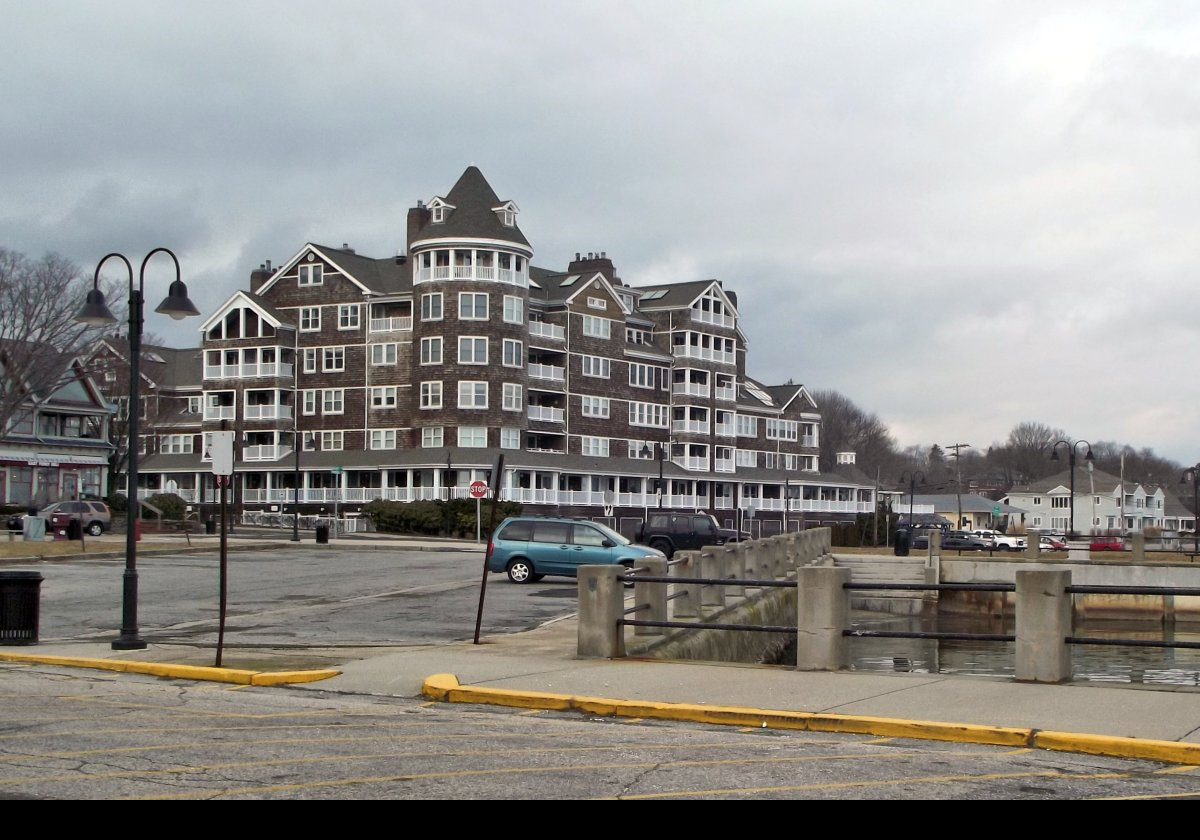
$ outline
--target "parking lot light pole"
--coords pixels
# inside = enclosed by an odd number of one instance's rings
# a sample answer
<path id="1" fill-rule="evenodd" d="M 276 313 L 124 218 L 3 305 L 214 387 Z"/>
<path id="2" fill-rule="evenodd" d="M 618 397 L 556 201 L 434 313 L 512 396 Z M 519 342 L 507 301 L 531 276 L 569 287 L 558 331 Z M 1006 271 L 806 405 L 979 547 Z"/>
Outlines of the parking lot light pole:
<path id="1" fill-rule="evenodd" d="M 914 530 L 913 511 L 913 504 L 915 489 L 918 479 L 923 485 L 925 481 L 925 477 L 923 471 L 914 471 L 906 470 L 901 475 L 899 481 L 901 487 L 905 481 L 907 476 L 910 487 L 910 491 L 909 495 L 910 501 L 910 508 L 908 522 L 908 526 L 910 531 Z"/>
<path id="2" fill-rule="evenodd" d="M 662 510 L 663 504 L 663 469 L 665 457 L 665 451 L 662 443 L 656 443 L 658 467 L 658 481 L 656 486 L 658 498 L 657 503 L 657 508 Z M 644 444 L 641 451 L 644 458 L 651 458 L 651 453 L 648 444 Z"/>
<path id="3" fill-rule="evenodd" d="M 103 327 L 117 323 L 98 285 L 101 268 L 108 259 L 115 257 L 125 263 L 128 272 L 129 304 L 128 322 L 129 366 L 127 449 L 128 453 L 127 490 L 130 498 L 126 539 L 126 559 L 123 579 L 122 624 L 120 636 L 111 643 L 114 650 L 138 650 L 147 648 L 147 643 L 140 637 L 138 625 L 138 577 L 136 568 L 137 528 L 140 506 L 137 495 L 140 399 L 140 358 L 143 327 L 143 301 L 145 268 L 151 257 L 160 252 L 166 253 L 174 262 L 176 278 L 169 287 L 168 295 L 155 311 L 177 320 L 201 314 L 188 298 L 187 286 L 181 281 L 178 259 L 171 250 L 160 247 L 149 252 L 143 260 L 135 287 L 132 265 L 126 257 L 118 253 L 107 254 L 96 266 L 92 290 L 88 292 L 85 303 L 76 316 L 76 321 L 92 326 Z"/>
<path id="4" fill-rule="evenodd" d="M 1193 489 L 1193 518 L 1194 552 L 1200 555 L 1200 462 L 1192 467 L 1185 469 L 1181 477 L 1181 483 L 1191 482 Z"/>
<path id="5" fill-rule="evenodd" d="M 1085 460 L 1094 461 L 1090 443 L 1085 440 L 1079 440 L 1072 442 L 1062 439 L 1053 444 L 1050 457 L 1050 461 L 1059 461 L 1058 448 L 1060 444 L 1067 447 L 1070 476 L 1070 504 L 1068 541 L 1076 538 L 1074 523 L 1075 495 L 1075 466 L 1078 448 L 1081 444 L 1086 446 Z"/>

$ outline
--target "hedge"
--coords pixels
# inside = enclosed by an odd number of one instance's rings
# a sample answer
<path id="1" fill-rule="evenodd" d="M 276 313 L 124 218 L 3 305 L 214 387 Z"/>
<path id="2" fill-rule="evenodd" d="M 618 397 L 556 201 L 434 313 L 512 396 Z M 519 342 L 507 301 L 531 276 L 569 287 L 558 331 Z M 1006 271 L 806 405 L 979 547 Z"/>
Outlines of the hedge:
<path id="1" fill-rule="evenodd" d="M 411 502 L 407 503 L 378 500 L 369 503 L 363 507 L 363 512 L 372 522 L 376 530 L 380 532 L 461 537 L 474 537 L 476 530 L 476 501 L 468 499 L 454 499 L 449 501 L 437 500 Z M 495 520 L 498 524 L 503 518 L 521 514 L 522 505 L 512 502 L 499 502 Z M 486 531 L 491 519 L 492 500 L 483 500 L 480 504 L 481 532 Z"/>

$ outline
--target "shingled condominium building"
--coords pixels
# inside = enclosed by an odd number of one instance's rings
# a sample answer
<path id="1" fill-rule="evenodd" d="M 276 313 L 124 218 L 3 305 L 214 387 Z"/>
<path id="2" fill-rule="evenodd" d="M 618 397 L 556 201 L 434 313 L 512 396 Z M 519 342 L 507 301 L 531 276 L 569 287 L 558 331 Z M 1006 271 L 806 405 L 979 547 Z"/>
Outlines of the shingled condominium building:
<path id="1" fill-rule="evenodd" d="M 467 496 L 471 481 L 487 478 L 498 453 L 506 455 L 501 497 L 542 511 L 604 519 L 624 529 L 653 507 L 709 510 L 731 526 L 750 516 L 750 530 L 766 533 L 873 511 L 874 488 L 846 455 L 835 472 L 819 473 L 820 414 L 803 385 L 762 385 L 749 376 L 736 296 L 716 279 L 636 288 L 621 281 L 606 253 L 577 254 L 563 272 L 532 266 L 534 251 L 517 224 L 518 206 L 498 198 L 478 168 L 470 167 L 448 193 L 407 211 L 407 248 L 393 258 L 368 258 L 349 248 L 307 243 L 277 269 L 266 263 L 201 326 L 201 417 L 190 446 L 178 428 L 153 430 L 141 468 L 142 494 L 171 488 L 191 501 L 210 500 L 206 435 L 223 427 L 237 431 L 236 503 L 244 508 L 291 512 L 298 475 L 301 512 L 355 511 L 376 498 L 403 501 Z"/>

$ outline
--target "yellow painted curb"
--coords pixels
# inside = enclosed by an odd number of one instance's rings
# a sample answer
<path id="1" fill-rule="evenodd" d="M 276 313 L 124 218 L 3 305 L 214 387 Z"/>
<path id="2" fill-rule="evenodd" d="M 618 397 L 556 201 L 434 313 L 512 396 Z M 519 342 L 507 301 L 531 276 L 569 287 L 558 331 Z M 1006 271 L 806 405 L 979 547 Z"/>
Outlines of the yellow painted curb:
<path id="1" fill-rule="evenodd" d="M 462 686 L 454 674 L 434 674 L 424 681 L 421 694 L 433 700 L 524 708 L 579 712 L 594 715 L 659 719 L 747 727 L 848 733 L 1005 746 L 1028 747 L 1193 765 L 1200 764 L 1200 744 L 1037 730 L 1037 729 L 778 710 L 613 699 L 542 692 Z"/>
<path id="2" fill-rule="evenodd" d="M 340 671 L 329 669 L 306 671 L 259 672 L 248 670 L 112 659 L 0 653 L 0 661 L 8 661 L 87 668 L 174 678 L 219 682 L 243 685 L 274 685 L 317 681 L 339 675 Z"/>

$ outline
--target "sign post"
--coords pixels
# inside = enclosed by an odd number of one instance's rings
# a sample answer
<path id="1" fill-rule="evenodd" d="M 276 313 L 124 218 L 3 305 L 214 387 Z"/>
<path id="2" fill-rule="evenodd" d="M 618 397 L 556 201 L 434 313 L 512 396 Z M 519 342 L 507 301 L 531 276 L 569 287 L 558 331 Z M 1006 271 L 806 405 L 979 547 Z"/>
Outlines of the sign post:
<path id="1" fill-rule="evenodd" d="M 477 542 L 481 542 L 481 499 L 487 495 L 488 486 L 483 480 L 474 480 L 469 486 L 469 493 L 476 501 Z"/>
<path id="2" fill-rule="evenodd" d="M 494 531 L 504 467 L 505 457 L 502 453 L 497 455 L 491 471 L 491 507 L 489 529 L 489 539 L 485 551 L 480 595 L 473 644 L 479 644 L 480 631 L 488 574 L 488 563 L 490 559 L 491 541 L 490 537 Z M 480 482 L 473 482 L 471 486 L 472 495 L 475 495 L 475 484 Z M 488 489 L 485 484 L 484 493 Z"/>
<path id="3" fill-rule="evenodd" d="M 223 644 L 227 609 L 227 494 L 234 463 L 234 451 L 235 432 L 223 430 L 211 433 L 211 440 L 209 452 L 215 482 L 220 488 L 220 504 L 221 518 L 219 574 L 219 628 L 215 662 L 215 667 L 222 667 Z"/>

